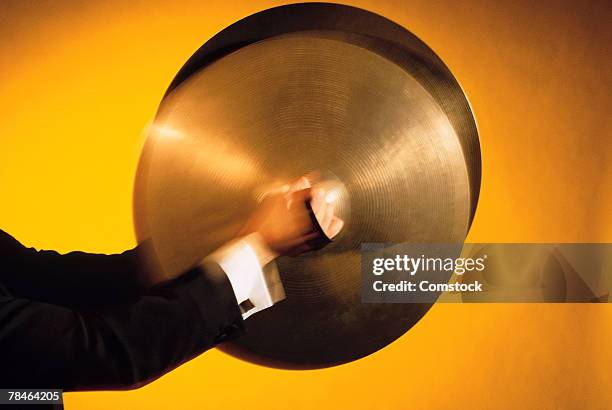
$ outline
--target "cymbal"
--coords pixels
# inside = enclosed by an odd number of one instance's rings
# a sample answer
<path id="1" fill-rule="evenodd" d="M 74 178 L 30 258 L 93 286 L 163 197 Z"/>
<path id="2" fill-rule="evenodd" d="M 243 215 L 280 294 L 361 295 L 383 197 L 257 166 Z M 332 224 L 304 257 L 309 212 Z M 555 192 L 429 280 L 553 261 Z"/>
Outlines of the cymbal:
<path id="1" fill-rule="evenodd" d="M 195 52 L 179 71 L 168 88 L 166 96 L 193 74 L 227 54 L 253 43 L 269 38 L 290 33 L 309 32 L 329 36 L 359 45 L 392 61 L 413 75 L 438 103 L 447 116 L 459 138 L 468 168 L 470 186 L 471 218 L 475 212 L 480 190 L 481 172 L 481 154 L 477 127 L 468 101 L 459 83 L 441 59 L 422 41 L 412 33 L 396 23 L 384 17 L 360 8 L 335 3 L 298 3 L 271 8 L 246 17 L 229 26 L 214 36 Z"/>
<path id="2" fill-rule="evenodd" d="M 264 189 L 314 171 L 339 188 L 337 213 L 346 223 L 342 234 L 325 249 L 294 258 L 279 258 L 278 266 L 288 299 L 247 319 L 247 335 L 222 349 L 243 359 L 270 366 L 289 368 L 318 368 L 347 362 L 371 354 L 401 336 L 427 312 L 429 304 L 362 304 L 360 297 L 360 245 L 369 242 L 463 242 L 474 211 L 474 176 L 480 173 L 471 165 L 481 160 L 466 157 L 467 148 L 478 144 L 439 101 L 441 93 L 433 94 L 431 83 L 424 85 L 422 69 L 416 73 L 381 52 L 377 41 L 343 31 L 309 30 L 274 35 L 249 43 L 202 65 L 173 85 L 162 102 L 150 130 L 137 175 L 135 195 L 135 216 L 138 239 L 149 241 L 160 268 L 151 274 L 155 281 L 176 276 L 237 234 Z"/>

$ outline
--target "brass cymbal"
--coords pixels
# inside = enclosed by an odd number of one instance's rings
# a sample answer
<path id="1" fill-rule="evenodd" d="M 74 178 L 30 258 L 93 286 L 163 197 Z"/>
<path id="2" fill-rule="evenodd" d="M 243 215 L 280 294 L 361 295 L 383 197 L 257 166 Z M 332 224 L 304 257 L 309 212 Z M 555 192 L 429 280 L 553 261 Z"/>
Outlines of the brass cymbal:
<path id="1" fill-rule="evenodd" d="M 360 8 L 335 3 L 297 3 L 272 8 L 248 16 L 224 29 L 209 40 L 191 57 L 179 71 L 168 88 L 167 95 L 193 74 L 227 54 L 253 43 L 284 34 L 309 31 L 319 36 L 328 36 L 359 45 L 388 59 L 406 70 L 419 81 L 436 100 L 447 116 L 459 138 L 468 168 L 470 186 L 471 218 L 474 215 L 479 197 L 481 176 L 481 158 L 477 127 L 469 103 L 458 82 L 442 60 L 421 40 L 403 27 L 384 17 Z"/>
<path id="2" fill-rule="evenodd" d="M 358 359 L 387 345 L 413 326 L 428 311 L 428 304 L 362 304 L 360 297 L 360 244 L 367 242 L 463 242 L 473 214 L 473 159 L 465 159 L 465 133 L 460 137 L 447 110 L 423 82 L 423 71 L 414 74 L 356 34 L 308 30 L 276 35 L 245 45 L 208 63 L 170 88 L 151 127 L 137 175 L 135 198 L 135 215 L 138 238 L 149 241 L 160 266 L 155 280 L 176 276 L 235 235 L 265 188 L 316 170 L 341 188 L 337 213 L 347 222 L 341 235 L 325 249 L 295 258 L 282 258 L 277 262 L 288 299 L 247 319 L 248 334 L 223 349 L 239 357 L 266 365 L 291 368 L 323 367 Z"/>

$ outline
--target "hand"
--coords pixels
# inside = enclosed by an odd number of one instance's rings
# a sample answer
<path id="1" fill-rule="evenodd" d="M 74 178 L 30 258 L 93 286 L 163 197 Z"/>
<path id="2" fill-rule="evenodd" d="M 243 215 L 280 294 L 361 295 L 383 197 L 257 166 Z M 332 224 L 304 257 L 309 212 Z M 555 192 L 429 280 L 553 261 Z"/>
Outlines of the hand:
<path id="1" fill-rule="evenodd" d="M 317 249 L 327 238 L 332 239 L 339 233 L 345 223 L 334 214 L 334 205 L 326 200 L 326 192 L 319 188 L 312 188 L 310 182 L 305 176 L 275 192 L 268 194 L 249 218 L 240 235 L 257 234 L 262 239 L 259 244 L 250 243 L 260 258 L 260 262 L 264 265 L 279 256 L 287 255 L 295 256 L 311 250 Z M 311 210 L 319 226 L 318 228 L 313 221 Z"/>

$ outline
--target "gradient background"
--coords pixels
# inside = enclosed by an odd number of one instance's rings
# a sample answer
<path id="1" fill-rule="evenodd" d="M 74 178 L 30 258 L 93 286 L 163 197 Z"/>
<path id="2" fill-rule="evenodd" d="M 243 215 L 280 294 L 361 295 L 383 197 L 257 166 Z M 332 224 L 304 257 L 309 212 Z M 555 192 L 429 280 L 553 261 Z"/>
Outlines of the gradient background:
<path id="1" fill-rule="evenodd" d="M 262 1 L 185 2 L 160 0 L 140 1 L 2 1 L 0 10 L 0 226 L 31 247 L 115 253 L 135 245 L 131 211 L 132 184 L 142 142 L 142 130 L 152 118 L 166 87 L 187 58 L 213 34 L 246 15 L 284 2 Z M 425 41 L 449 66 L 469 96 L 480 128 L 483 153 L 483 183 L 479 207 L 468 240 L 476 242 L 612 242 L 612 127 L 610 117 L 612 18 L 609 2 L 517 1 L 505 5 L 495 1 L 456 2 L 367 0 L 348 2 L 394 19 Z M 612 401 L 612 305 L 471 305 L 437 304 L 410 332 L 387 348 L 360 361 L 330 369 L 294 372 L 263 368 L 211 351 L 138 391 L 74 393 L 65 395 L 66 409 L 284 409 L 343 408 L 368 409 L 417 408 L 610 408 Z"/>

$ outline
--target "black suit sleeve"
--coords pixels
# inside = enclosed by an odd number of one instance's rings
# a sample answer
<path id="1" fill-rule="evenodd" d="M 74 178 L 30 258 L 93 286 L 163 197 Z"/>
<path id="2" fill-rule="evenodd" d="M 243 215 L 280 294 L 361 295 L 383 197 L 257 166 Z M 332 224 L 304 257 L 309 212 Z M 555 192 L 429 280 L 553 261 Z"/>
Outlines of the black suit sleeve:
<path id="1" fill-rule="evenodd" d="M 11 277 L 0 291 L 0 388 L 62 388 L 66 390 L 81 390 L 134 388 L 146 383 L 217 344 L 241 334 L 244 330 L 241 314 L 228 279 L 218 266 L 214 265 L 193 269 L 177 279 L 154 286 L 141 295 L 132 294 L 118 302 L 89 309 L 52 303 L 47 291 L 40 289 L 43 301 L 26 296 L 29 287 L 18 282 L 19 271 L 6 272 L 19 267 L 14 255 L 10 256 L 10 246 L 0 250 L 0 271 L 3 279 Z M 97 263 L 105 263 L 103 255 L 92 256 L 91 263 L 86 254 L 79 254 L 78 270 L 83 275 L 98 269 Z M 64 264 L 63 259 L 52 268 L 36 260 L 43 272 L 50 272 L 60 281 L 66 276 L 54 271 Z M 32 283 L 38 274 L 31 270 L 26 277 Z M 129 264 L 117 263 L 115 267 L 123 266 L 124 272 L 129 272 Z M 22 266 L 30 266 L 27 261 L 21 260 Z M 5 266 L 4 257 L 12 262 Z M 35 258 L 32 253 L 27 259 Z M 12 288 L 18 288 L 15 294 Z"/>
<path id="2" fill-rule="evenodd" d="M 124 302 L 139 296 L 144 290 L 141 265 L 139 256 L 144 245 L 121 254 L 109 255 L 74 252 L 62 255 L 57 252 L 44 250 L 38 251 L 33 248 L 27 248 L 9 235 L 0 230 L 0 284 L 9 289 L 13 296 L 74 308 L 92 308 Z"/>

